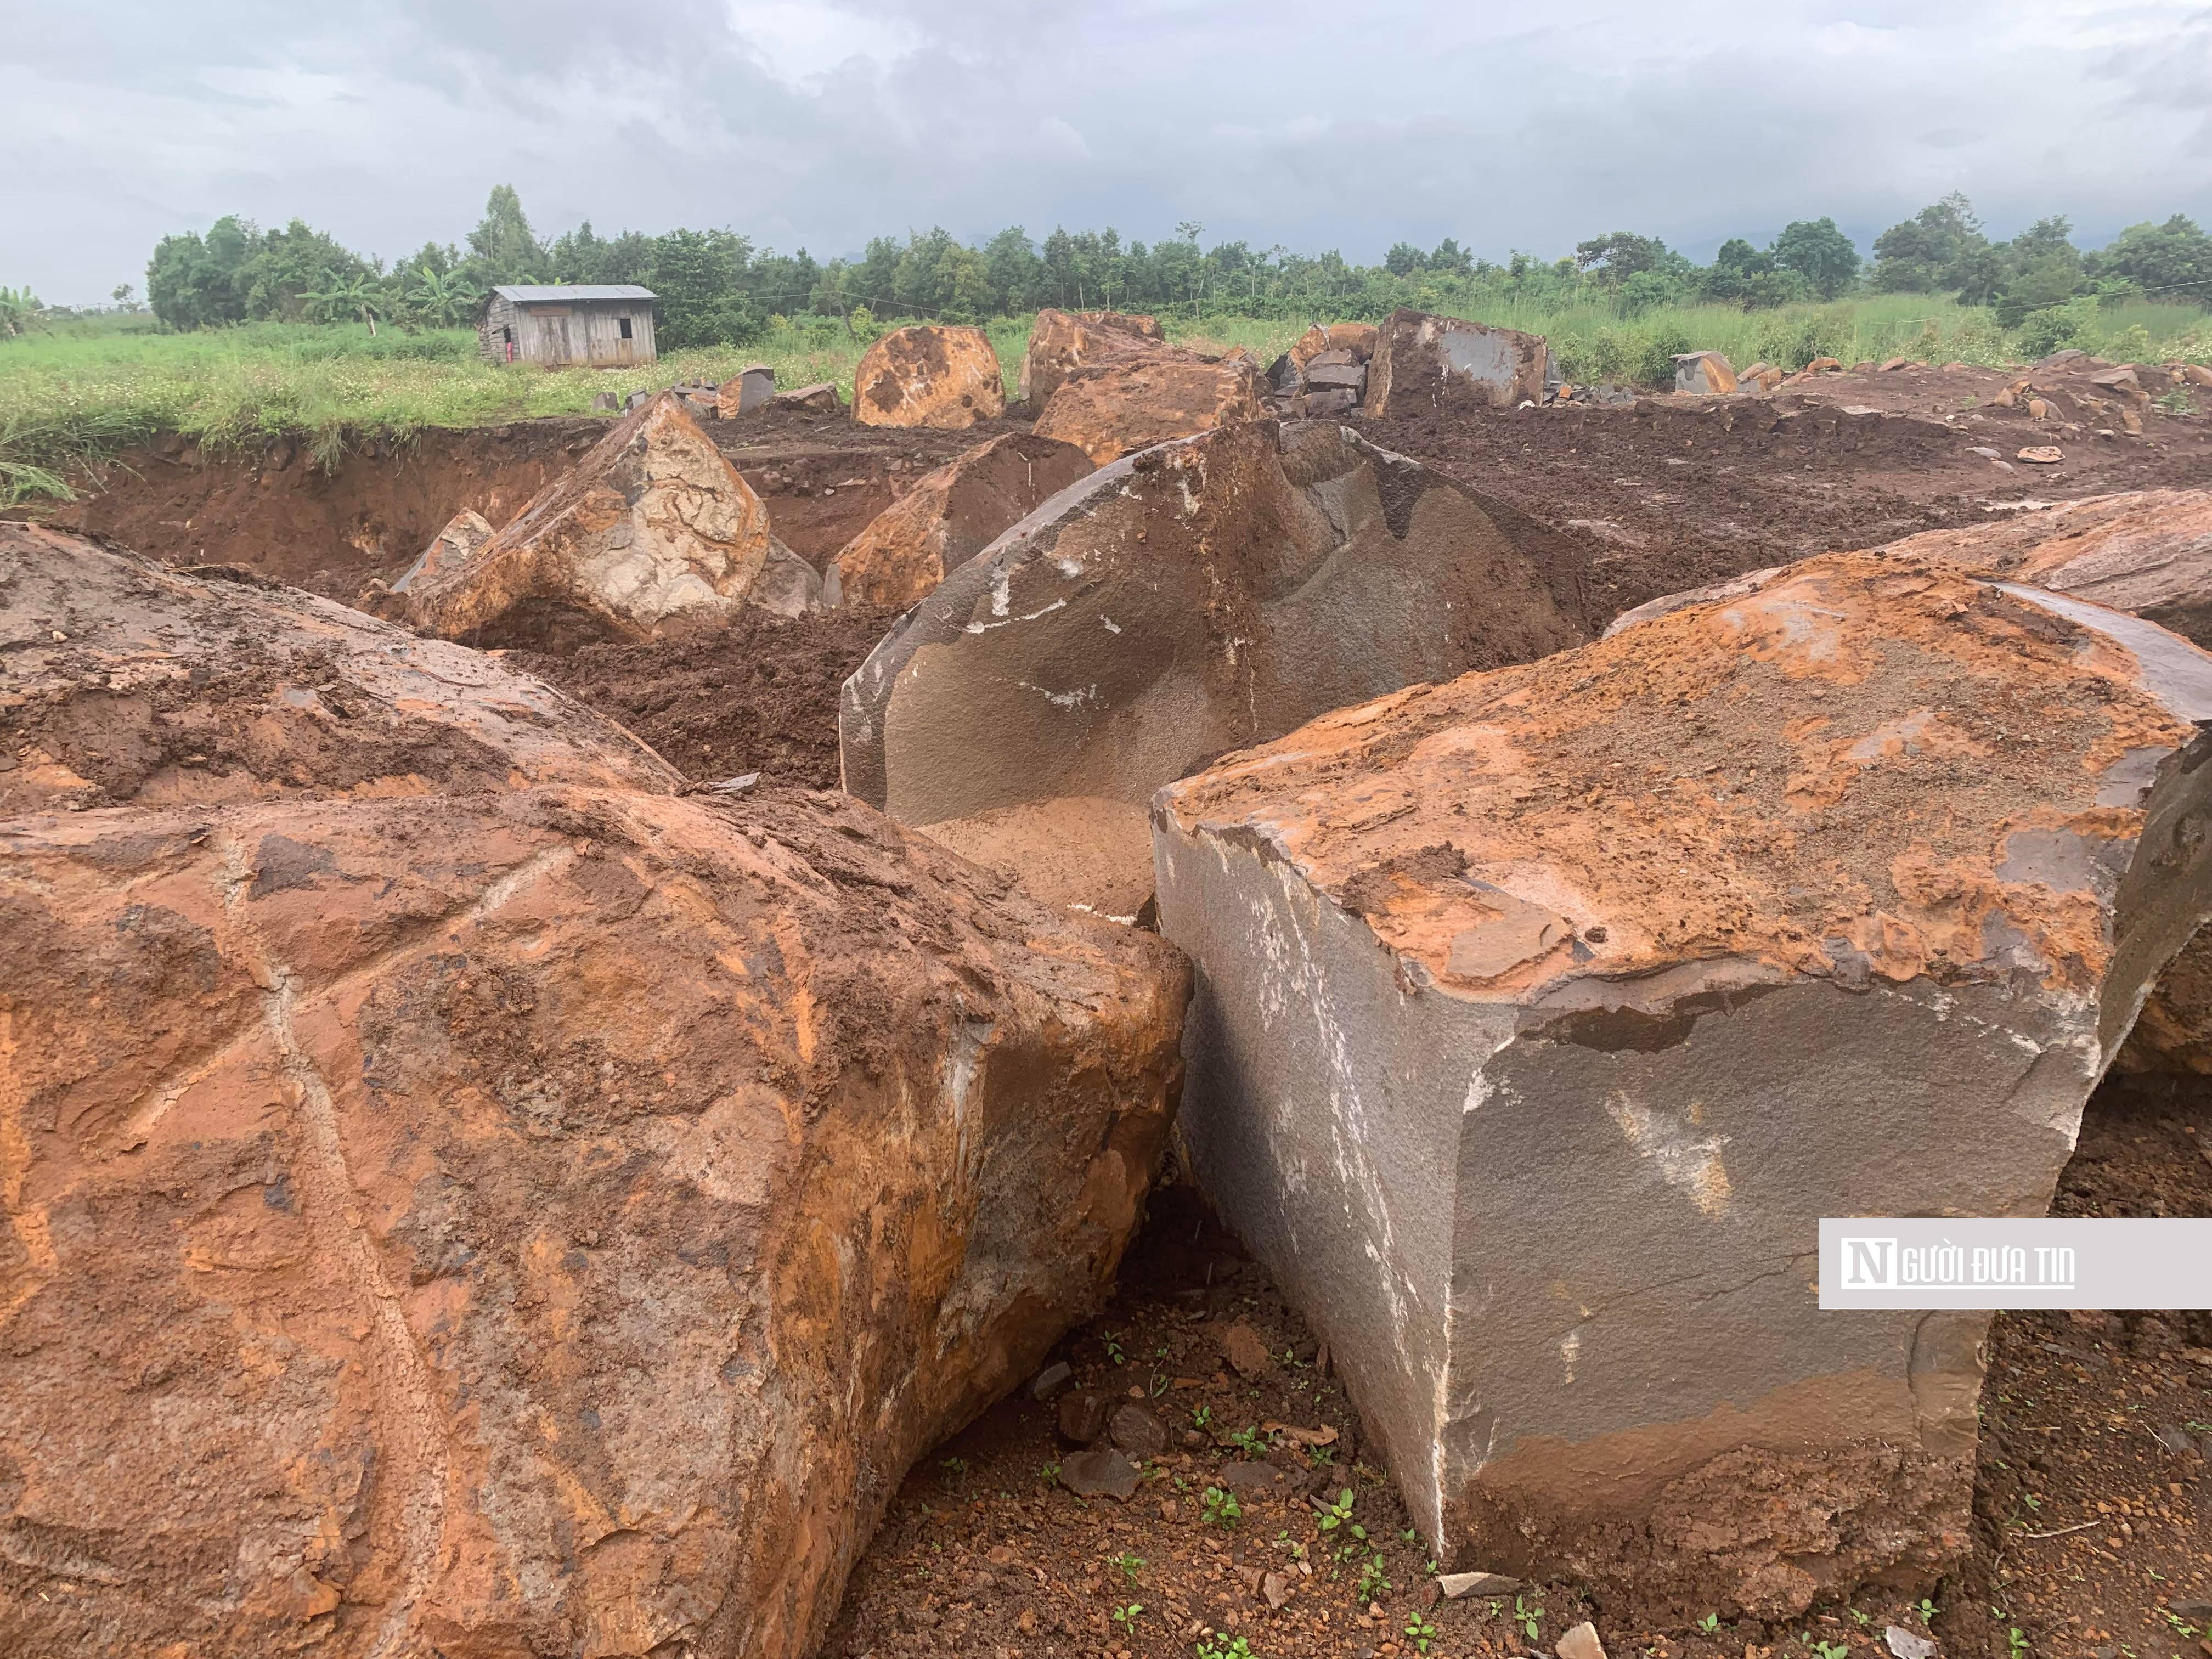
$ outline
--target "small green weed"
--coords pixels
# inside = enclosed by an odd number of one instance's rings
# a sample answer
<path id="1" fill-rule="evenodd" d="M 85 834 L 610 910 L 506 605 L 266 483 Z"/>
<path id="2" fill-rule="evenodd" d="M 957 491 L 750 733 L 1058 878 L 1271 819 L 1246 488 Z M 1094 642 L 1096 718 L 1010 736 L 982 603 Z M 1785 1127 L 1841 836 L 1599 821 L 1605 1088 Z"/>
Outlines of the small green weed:
<path id="1" fill-rule="evenodd" d="M 1709 1612 L 1698 1624 L 1697 1628 L 1705 1632 L 1710 1634 L 1717 1632 L 1720 1626 L 1720 1620 L 1717 1613 Z"/>
<path id="2" fill-rule="evenodd" d="M 1141 1603 L 1133 1601 L 1124 1606 L 1115 1607 L 1110 1616 L 1114 1622 L 1122 1626 L 1125 1634 L 1133 1631 L 1138 1619 L 1145 1610 Z"/>
<path id="3" fill-rule="evenodd" d="M 1234 1494 L 1219 1487 L 1209 1486 L 1201 1496 L 1201 1519 L 1206 1523 L 1229 1528 L 1236 1526 L 1243 1516 L 1242 1507 Z"/>
<path id="4" fill-rule="evenodd" d="M 1110 1564 L 1119 1568 L 1127 1582 L 1133 1584 L 1136 1582 L 1139 1573 L 1147 1564 L 1146 1559 L 1130 1552 L 1125 1552 L 1110 1559 Z"/>
<path id="5" fill-rule="evenodd" d="M 1430 1652 L 1432 1643 L 1438 1638 L 1438 1632 L 1431 1623 L 1419 1611 L 1410 1616 L 1404 1632 L 1420 1654 L 1425 1655 Z"/>
<path id="6" fill-rule="evenodd" d="M 1522 1629 L 1526 1638 L 1533 1643 L 1539 1639 L 1540 1622 L 1546 1612 L 1542 1606 L 1532 1606 L 1523 1597 L 1517 1595 L 1514 1599 L 1514 1620 Z"/>
<path id="7" fill-rule="evenodd" d="M 1233 1638 L 1215 1636 L 1202 1639 L 1195 1644 L 1196 1659 L 1255 1659 L 1247 1638 L 1239 1636 Z"/>

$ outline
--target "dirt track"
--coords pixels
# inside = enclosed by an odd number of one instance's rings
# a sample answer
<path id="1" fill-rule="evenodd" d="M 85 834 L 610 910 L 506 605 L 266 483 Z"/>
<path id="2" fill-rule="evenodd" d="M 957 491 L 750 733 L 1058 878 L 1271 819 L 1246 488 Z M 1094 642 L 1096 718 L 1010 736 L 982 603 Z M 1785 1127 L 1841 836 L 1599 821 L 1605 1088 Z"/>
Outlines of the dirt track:
<path id="1" fill-rule="evenodd" d="M 1427 1608 L 1427 1577 L 1380 1470 L 1359 1471 L 1356 1425 L 1320 1370 L 1297 1319 L 1182 1194 L 1169 1194 L 1109 1314 L 1067 1344 L 1082 1379 L 1154 1389 L 1175 1437 L 1167 1478 L 1127 1508 L 1047 1488 L 1039 1472 L 1064 1450 L 1043 1408 L 1018 1396 L 920 1465 L 858 1573 L 830 1654 L 1190 1654 L 1193 1622 L 1248 1636 L 1254 1656 L 1413 1653 L 1415 1615 L 1435 1625 L 1432 1655 L 1546 1652 L 1580 1603 L 1568 1584 L 1524 1592 L 1538 1637 L 1516 1624 L 1513 1597 Z M 1955 407 L 2003 382 L 1929 370 L 1821 387 L 1822 401 L 1645 399 L 1632 408 L 1507 410 L 1374 422 L 1364 430 L 1522 514 L 1557 598 L 1593 629 L 1644 599 L 1751 568 L 1978 520 L 2014 501 L 2212 479 L 2212 422 L 2152 411 L 2143 440 L 2055 431 L 2017 410 Z M 2160 1431 L 2212 1425 L 2212 1366 L 2186 1355 L 2212 1346 L 2205 1321 L 2024 1314 L 2001 1318 L 1992 1340 L 1974 1559 L 1940 1595 L 1935 1631 L 1954 1659 L 2001 1655 L 2015 1625 L 2038 1655 L 2142 1659 L 2196 1651 L 2154 1607 L 2211 1595 L 2212 1427 L 2191 1451 Z M 236 461 L 149 452 L 108 474 L 106 491 L 56 517 L 181 562 L 234 562 L 343 599 L 403 568 L 450 513 L 472 504 L 501 523 L 600 429 L 567 420 L 450 434 L 314 473 L 293 445 Z M 666 646 L 592 647 L 567 660 L 517 659 L 622 721 L 699 780 L 748 771 L 821 787 L 836 783 L 835 689 L 881 634 L 883 617 L 848 613 L 786 623 L 766 616 Z M 918 472 L 1012 422 L 959 434 L 871 429 L 782 415 L 717 426 L 714 435 L 769 501 L 778 534 L 818 564 Z M 2094 1101 L 2058 1207 L 2086 1212 L 2212 1214 L 2212 1094 L 2197 1086 L 2179 1093 L 2107 1089 Z M 1259 1499 L 1237 1528 L 1206 1522 L 1202 1492 L 1249 1454 L 1220 1437 L 1269 1420 L 1337 1427 L 1344 1455 L 1295 1471 L 1298 1482 L 1326 1490 L 1346 1466 L 1390 1589 L 1358 1596 L 1361 1559 L 1336 1561 L 1305 1503 Z M 1777 1645 L 1827 1644 L 1826 1659 L 1883 1659 L 1882 1626 L 1919 1618 L 1875 1593 L 1783 1629 L 1745 1625 L 1662 1638 L 1601 1626 L 1617 1656 L 1631 1644 L 1661 1659 L 1759 1659 Z M 1234 1379 L 1216 1350 L 1238 1317 L 1293 1358 L 1255 1380 Z M 1297 1591 L 1278 1612 L 1247 1581 L 1289 1564 Z M 2053 469 L 1987 459 L 2055 438 L 2066 459 Z"/>

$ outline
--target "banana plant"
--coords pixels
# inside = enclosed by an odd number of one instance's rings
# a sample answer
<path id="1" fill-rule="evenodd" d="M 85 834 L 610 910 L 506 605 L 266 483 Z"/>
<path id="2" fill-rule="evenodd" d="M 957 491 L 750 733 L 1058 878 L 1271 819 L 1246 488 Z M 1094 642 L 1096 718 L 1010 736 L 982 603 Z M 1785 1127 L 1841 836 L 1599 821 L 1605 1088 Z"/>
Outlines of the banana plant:
<path id="1" fill-rule="evenodd" d="M 325 270 L 323 279 L 325 286 L 319 291 L 303 293 L 301 299 L 320 310 L 324 321 L 337 321 L 340 317 L 358 315 L 366 324 L 372 338 L 376 336 L 377 314 L 388 309 L 380 285 L 365 275 L 340 278 Z"/>
<path id="2" fill-rule="evenodd" d="M 0 336 L 13 337 L 26 333 L 31 325 L 40 319 L 45 310 L 43 304 L 27 288 L 15 289 L 0 287 Z"/>

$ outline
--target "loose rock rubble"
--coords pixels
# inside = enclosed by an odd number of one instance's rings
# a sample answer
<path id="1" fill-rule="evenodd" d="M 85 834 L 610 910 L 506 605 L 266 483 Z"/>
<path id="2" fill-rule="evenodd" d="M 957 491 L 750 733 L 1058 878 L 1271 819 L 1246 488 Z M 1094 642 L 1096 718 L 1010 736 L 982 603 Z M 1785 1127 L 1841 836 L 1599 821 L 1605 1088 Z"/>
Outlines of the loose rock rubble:
<path id="1" fill-rule="evenodd" d="M 1158 787 L 1233 748 L 1282 732 L 1315 714 L 1399 686 L 1536 656 L 1583 637 L 1558 610 L 1529 558 L 1473 494 L 1331 423 L 1234 425 L 1146 450 L 1085 477 L 952 574 L 889 635 L 845 687 L 839 720 L 845 786 L 861 799 L 981 860 L 1016 872 L 1036 895 L 1133 915 L 1152 887 L 1144 804 Z"/>
<path id="2" fill-rule="evenodd" d="M 1050 496 L 1094 470 L 1091 459 L 1073 445 L 1017 432 L 995 438 L 922 477 L 908 494 L 876 518 L 836 556 L 825 584 L 838 603 L 903 607 L 915 601 Z"/>
<path id="3" fill-rule="evenodd" d="M 1863 1314 L 1847 1344 L 1813 1307 L 1808 1218 L 1838 1212 L 2012 1214 L 2045 1207 L 2086 1099 L 2158 971 L 2212 908 L 2212 854 L 2185 828 L 2211 805 L 2212 771 L 2193 767 L 2197 720 L 2212 715 L 2212 659 L 2148 623 L 2072 599 L 1970 579 L 1929 561 L 1840 554 L 1787 568 L 1575 651 L 1347 708 L 1164 790 L 1155 811 L 1161 927 L 1198 964 L 1184 1130 L 1200 1180 L 1325 1336 L 1443 1565 L 1573 1577 L 1633 1615 L 1694 1619 L 1700 1596 L 1761 1619 L 1793 1616 L 1831 1583 L 1926 1583 L 1966 1548 L 1983 1314 Z"/>
<path id="4" fill-rule="evenodd" d="M 957 429 L 1000 416 L 1005 407 L 1004 383 L 997 356 L 987 333 L 980 328 L 915 325 L 889 332 L 868 349 L 855 368 L 854 419 L 866 425 Z"/>
<path id="5" fill-rule="evenodd" d="M 407 620 L 423 631 L 476 644 L 519 645 L 651 635 L 674 620 L 715 617 L 748 603 L 791 616 L 820 604 L 819 577 L 772 536 L 767 510 L 738 471 L 672 396 L 664 396 L 629 416 L 460 567 L 413 583 L 408 594 Z"/>
<path id="6" fill-rule="evenodd" d="M 4 1009 L 15 1089 L 0 1098 L 6 1201 L 8 1386 L 0 1389 L 9 1573 L 0 1645 L 27 1653 L 574 1653 L 796 1659 L 817 1647 L 848 1570 L 908 1462 L 1021 1379 L 1107 1292 L 1167 1133 L 1186 969 L 1156 939 L 1050 914 L 842 796 L 693 797 L 624 734 L 481 657 L 282 590 L 163 574 L 123 556 L 9 530 L 7 779 L 54 765 L 20 747 L 113 701 L 154 705 L 156 734 L 190 726 L 202 699 L 283 787 L 190 797 L 152 771 L 119 808 L 0 819 L 0 888 L 12 950 Z M 392 778 L 386 735 L 411 724 L 447 741 L 417 740 L 408 779 Z"/>

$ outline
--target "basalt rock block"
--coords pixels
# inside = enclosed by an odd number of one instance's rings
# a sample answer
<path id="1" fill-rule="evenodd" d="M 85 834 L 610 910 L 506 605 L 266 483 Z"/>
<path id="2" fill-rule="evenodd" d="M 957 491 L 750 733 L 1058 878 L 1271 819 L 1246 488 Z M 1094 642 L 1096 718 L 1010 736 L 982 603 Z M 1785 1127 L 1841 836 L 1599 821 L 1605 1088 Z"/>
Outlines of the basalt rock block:
<path id="1" fill-rule="evenodd" d="M 422 638 L 341 605 L 228 566 L 183 571 L 83 538 L 21 524 L 0 524 L 0 817 L 61 809 L 236 801 L 287 795 L 401 795 L 507 789 L 520 781 L 672 792 L 678 775 L 620 726 L 491 657 L 443 641 Z"/>
<path id="2" fill-rule="evenodd" d="M 719 418 L 732 419 L 771 403 L 777 397 L 773 368 L 757 363 L 741 369 L 738 374 L 718 386 L 715 409 Z"/>
<path id="3" fill-rule="evenodd" d="M 1156 938 L 1048 913 L 843 796 L 773 793 L 743 801 L 551 787 L 493 794 L 59 814 L 0 823 L 9 1087 L 0 1092 L 0 1314 L 9 1347 L 0 1402 L 0 1650 L 13 1654 L 596 1656 L 799 1659 L 818 1650 L 849 1569 L 912 1461 L 1031 1372 L 1059 1334 L 1102 1306 L 1165 1139 L 1187 969 Z"/>
<path id="4" fill-rule="evenodd" d="M 1938 559 L 1965 568 L 2071 594 L 2144 617 L 2212 649 L 2212 489 L 2157 489 L 2121 493 L 2061 502 L 1961 529 L 1925 532 L 1888 545 L 1888 553 Z"/>
<path id="5" fill-rule="evenodd" d="M 1069 313 L 1048 307 L 1037 312 L 1027 345 L 1019 380 L 1019 395 L 1024 401 L 1042 406 L 1075 368 L 1121 360 L 1164 348 L 1164 332 L 1156 318 L 1108 311 Z"/>
<path id="6" fill-rule="evenodd" d="M 987 333 L 978 327 L 921 325 L 895 330 L 872 344 L 855 369 L 854 420 L 866 425 L 959 429 L 1000 416 L 1005 410 L 1004 383 L 999 361 Z"/>
<path id="7" fill-rule="evenodd" d="M 1163 347 L 1147 352 L 1069 372 L 1045 405 L 1034 427 L 1036 434 L 1076 445 L 1099 466 L 1157 443 L 1261 417 L 1268 381 L 1249 360 L 1208 360 Z"/>
<path id="8" fill-rule="evenodd" d="M 774 401 L 776 404 L 817 415 L 835 415 L 842 412 L 845 406 L 835 383 L 823 382 L 776 392 Z"/>
<path id="9" fill-rule="evenodd" d="M 1376 325 L 1358 323 L 1339 323 L 1325 325 L 1316 324 L 1291 346 L 1286 356 L 1301 368 L 1325 352 L 1340 349 L 1349 354 L 1346 361 L 1364 364 L 1371 359 L 1381 334 Z"/>
<path id="10" fill-rule="evenodd" d="M 409 620 L 420 630 L 483 646 L 560 646 L 599 637 L 648 637 L 672 623 L 714 619 L 750 603 L 791 616 L 819 605 L 819 578 L 771 535 L 767 509 L 734 467 L 672 396 L 663 395 L 629 416 L 458 569 L 416 583 L 409 595 Z"/>
<path id="11" fill-rule="evenodd" d="M 1277 735 L 1324 711 L 1408 684 L 1534 657 L 1578 641 L 1526 551 L 1477 495 L 1335 425 L 1255 422 L 1164 444 L 1102 468 L 1058 495 L 947 579 L 902 619 L 845 685 L 840 700 L 840 743 L 845 787 L 860 799 L 1035 884 L 1032 892 L 1129 915 L 1150 891 L 1151 857 L 1144 808 L 1155 789 L 1229 750 Z"/>
<path id="12" fill-rule="evenodd" d="M 924 596 L 1044 501 L 1095 469 L 1088 456 L 1074 446 L 1029 434 L 1012 433 L 993 439 L 921 477 L 909 492 L 872 520 L 836 557 L 837 590 L 842 603 L 904 607 Z"/>
<path id="13" fill-rule="evenodd" d="M 1740 381 L 1724 353 L 1708 350 L 1675 356 L 1673 359 L 1675 369 L 1674 390 L 1680 392 L 1713 395 L 1731 393 L 1739 390 Z"/>
<path id="14" fill-rule="evenodd" d="M 495 533 L 489 521 L 473 509 L 465 509 L 448 520 L 419 556 L 398 579 L 388 585 L 379 580 L 372 580 L 356 599 L 357 608 L 391 621 L 404 621 L 408 608 L 408 594 L 415 588 L 459 569 Z"/>
<path id="15" fill-rule="evenodd" d="M 1461 405 L 1514 408 L 1525 400 L 1541 401 L 1547 380 L 1547 349 L 1543 337 L 1402 308 L 1389 314 L 1378 327 L 1369 363 L 1365 408 L 1370 416 L 1398 416 Z"/>
<path id="16" fill-rule="evenodd" d="M 2212 714 L 2212 658 L 2149 623 L 2068 597 L 1971 579 L 1934 561 L 1846 553 L 1792 565 L 1571 652 L 1346 708 L 1162 790 L 1154 809 L 1160 924 L 1196 968 L 1182 1133 L 1209 1197 L 1317 1328 L 1440 1562 L 1589 1585 L 1625 1624 L 1722 1613 L 1785 1618 L 1869 1578 L 1924 1586 L 1968 1549 L 1984 1312 L 1819 1312 L 1816 1223 L 1824 1214 L 2040 1215 L 2072 1149 L 2083 1105 L 2157 973 L 2212 908 L 2212 849 L 2196 831 L 2212 800 L 2197 721 Z"/>

